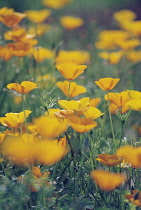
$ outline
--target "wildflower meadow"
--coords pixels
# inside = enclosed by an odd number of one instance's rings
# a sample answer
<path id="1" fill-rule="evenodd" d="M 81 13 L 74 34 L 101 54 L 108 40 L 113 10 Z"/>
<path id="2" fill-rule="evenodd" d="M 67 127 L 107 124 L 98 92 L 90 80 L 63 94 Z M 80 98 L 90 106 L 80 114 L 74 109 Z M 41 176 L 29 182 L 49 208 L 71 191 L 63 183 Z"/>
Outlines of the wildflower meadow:
<path id="1" fill-rule="evenodd" d="M 0 202 L 0 210 L 27 210 L 31 209 L 48 210 L 134 210 L 141 209 L 141 74 L 141 5 L 140 1 L 125 0 L 121 1 L 103 0 L 37 0 L 33 1 L 29 0 L 21 1 L 0 0 L 0 70 L 1 74 L 0 85 Z"/>

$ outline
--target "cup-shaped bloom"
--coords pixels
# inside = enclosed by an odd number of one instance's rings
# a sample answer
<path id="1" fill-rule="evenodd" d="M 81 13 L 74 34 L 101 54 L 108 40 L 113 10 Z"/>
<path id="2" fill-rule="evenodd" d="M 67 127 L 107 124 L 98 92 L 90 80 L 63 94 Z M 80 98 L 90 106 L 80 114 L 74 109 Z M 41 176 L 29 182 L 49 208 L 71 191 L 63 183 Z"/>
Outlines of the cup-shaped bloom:
<path id="1" fill-rule="evenodd" d="M 31 10 L 25 11 L 26 17 L 31 21 L 35 23 L 41 23 L 45 21 L 50 15 L 51 13 L 51 11 L 47 9 L 44 9 L 40 10 Z"/>
<path id="2" fill-rule="evenodd" d="M 73 100 L 69 101 L 65 100 L 58 100 L 58 103 L 60 107 L 66 110 L 70 110 L 74 111 L 75 115 L 80 116 L 88 109 L 89 109 L 89 97 L 85 97 L 87 98 L 83 98 L 77 101 Z"/>
<path id="3" fill-rule="evenodd" d="M 81 18 L 77 17 L 69 16 L 63 16 L 60 18 L 60 22 L 63 27 L 68 30 L 73 30 L 83 25 L 84 23 L 84 22 Z"/>
<path id="4" fill-rule="evenodd" d="M 109 191 L 113 190 L 122 184 L 127 180 L 126 176 L 123 174 L 117 173 L 113 173 L 108 171 L 100 170 L 93 170 L 90 175 L 91 177 L 95 182 L 98 186 L 98 187 L 104 191 Z"/>
<path id="5" fill-rule="evenodd" d="M 60 87 L 60 89 L 64 94 L 65 95 L 69 97 L 70 98 L 74 97 L 86 92 L 86 88 L 80 85 L 76 85 L 78 84 L 75 82 L 71 82 L 71 83 L 68 81 L 65 81 L 61 82 L 57 82 L 56 84 L 59 89 Z"/>
<path id="6" fill-rule="evenodd" d="M 141 147 L 136 147 L 128 145 L 121 147 L 116 151 L 116 155 L 119 157 L 124 159 L 125 161 L 126 162 L 131 166 L 134 168 L 141 168 Z"/>
<path id="7" fill-rule="evenodd" d="M 34 122 L 37 128 L 38 133 L 43 137 L 48 138 L 52 138 L 52 139 L 57 137 L 66 131 L 68 127 L 68 120 L 66 119 L 58 120 L 57 118 L 48 116 L 46 115 L 42 115 L 44 116 L 41 116 L 35 119 Z"/>
<path id="8" fill-rule="evenodd" d="M 122 158 L 120 158 L 116 155 L 110 155 L 106 153 L 102 153 L 104 154 L 99 154 L 97 159 L 96 157 L 96 160 L 100 162 L 104 165 L 109 167 L 114 166 L 121 163 L 122 162 Z"/>
<path id="9" fill-rule="evenodd" d="M 73 80 L 77 78 L 80 74 L 82 74 L 87 67 L 86 65 L 78 65 L 71 63 L 62 63 L 64 64 L 60 64 L 56 65 L 57 70 L 63 75 L 63 77 L 69 80 Z"/>
<path id="10" fill-rule="evenodd" d="M 41 62 L 47 59 L 51 59 L 54 58 L 54 52 L 51 50 L 46 48 L 40 47 L 36 47 L 38 48 L 34 48 L 32 49 L 30 54 L 33 55 L 33 56 L 36 61 L 37 62 Z"/>
<path id="11" fill-rule="evenodd" d="M 6 7 L 5 7 L 1 9 L 0 10 L 0 22 L 1 22 L 7 26 L 9 27 L 13 27 L 17 26 L 22 19 L 27 15 L 25 14 L 16 12 L 15 13 L 13 9 L 10 9 Z"/>
<path id="12" fill-rule="evenodd" d="M 110 103 L 110 110 L 112 114 L 116 114 L 117 111 L 120 111 L 121 113 L 122 114 L 129 110 L 129 106 L 128 108 L 127 103 L 128 102 L 131 100 L 127 92 L 128 91 L 123 91 L 120 93 L 110 93 L 106 94 L 104 98 L 108 101 L 109 99 Z"/>
<path id="13" fill-rule="evenodd" d="M 78 51 L 80 50 L 65 51 L 67 50 L 60 50 L 56 58 L 55 59 L 55 60 L 57 64 L 65 63 L 69 62 L 67 63 L 74 63 L 78 65 L 88 63 L 90 62 L 90 53 L 86 51 L 82 50 Z"/>
<path id="14" fill-rule="evenodd" d="M 121 79 L 115 78 L 116 79 L 110 78 L 102 78 L 98 81 L 95 81 L 96 84 L 103 90 L 108 91 L 113 89 L 117 84 L 120 80 Z"/>
<path id="15" fill-rule="evenodd" d="M 96 122 L 91 118 L 83 118 L 85 117 L 80 118 L 76 116 L 71 116 L 73 117 L 69 117 L 70 126 L 77 132 L 80 133 L 84 133 L 89 131 L 95 127 L 97 126 L 97 122 Z"/>
<path id="16" fill-rule="evenodd" d="M 125 195 L 126 199 L 127 199 L 131 202 L 137 206 L 141 207 L 141 191 L 137 190 L 133 190 L 132 189 L 131 194 L 127 194 Z"/>
<path id="17" fill-rule="evenodd" d="M 127 102 L 126 107 L 127 105 L 128 109 L 136 111 L 141 111 L 141 99 L 134 99 L 136 100 L 131 100 Z"/>
<path id="18" fill-rule="evenodd" d="M 60 9 L 66 6 L 66 5 L 72 1 L 73 0 L 43 0 L 43 4 L 48 7 L 51 8 L 56 9 Z"/>
<path id="19" fill-rule="evenodd" d="M 57 111 L 54 113 L 55 117 L 59 119 L 63 119 L 68 118 L 72 116 L 76 116 L 74 111 L 72 110 L 60 110 L 58 111 Z"/>
<path id="20" fill-rule="evenodd" d="M 96 119 L 103 115 L 105 113 L 103 113 L 98 109 L 95 107 L 89 107 L 89 109 L 88 109 L 83 113 L 86 118 L 91 118 Z"/>
<path id="21" fill-rule="evenodd" d="M 26 119 L 32 111 L 28 110 L 25 110 L 25 111 L 18 113 L 8 113 L 4 116 L 6 117 L 2 117 L 1 116 L 0 121 L 1 124 L 10 128 L 19 128 L 20 126 Z"/>
<path id="22" fill-rule="evenodd" d="M 25 94 L 30 92 L 32 90 L 36 88 L 37 88 L 37 87 L 36 83 L 35 83 L 28 81 L 25 81 L 21 82 L 21 84 L 15 83 L 11 83 L 7 85 L 7 88 L 15 91 L 21 94 Z"/>

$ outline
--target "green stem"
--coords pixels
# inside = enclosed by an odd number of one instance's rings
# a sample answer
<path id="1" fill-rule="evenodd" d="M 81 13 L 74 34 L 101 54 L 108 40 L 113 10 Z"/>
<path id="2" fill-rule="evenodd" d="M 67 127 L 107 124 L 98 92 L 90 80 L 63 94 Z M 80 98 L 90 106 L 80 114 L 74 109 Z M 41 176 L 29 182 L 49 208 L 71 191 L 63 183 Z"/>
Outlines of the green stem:
<path id="1" fill-rule="evenodd" d="M 26 97 L 25 99 L 25 94 L 22 94 L 22 100 L 23 110 L 24 114 L 25 122 L 26 133 L 28 134 L 28 124 L 26 119 L 25 108 L 25 103 Z"/>
<path id="2" fill-rule="evenodd" d="M 67 100 L 69 101 L 69 97 L 70 91 L 71 81 L 69 81 L 68 90 Z"/>
<path id="3" fill-rule="evenodd" d="M 113 125 L 112 116 L 110 110 L 110 106 L 109 95 L 107 92 L 108 102 L 108 109 L 110 122 L 111 129 L 112 137 L 114 144 L 114 148 L 116 151 L 116 143 L 115 138 Z"/>

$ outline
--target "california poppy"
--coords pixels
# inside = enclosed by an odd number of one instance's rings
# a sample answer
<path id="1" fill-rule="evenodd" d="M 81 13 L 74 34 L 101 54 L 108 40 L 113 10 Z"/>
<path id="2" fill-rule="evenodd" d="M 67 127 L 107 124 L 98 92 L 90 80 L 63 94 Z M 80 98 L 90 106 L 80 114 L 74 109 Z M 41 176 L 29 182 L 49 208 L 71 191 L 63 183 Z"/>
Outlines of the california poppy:
<path id="1" fill-rule="evenodd" d="M 73 80 L 77 78 L 80 74 L 82 74 L 87 67 L 86 65 L 78 65 L 71 63 L 62 63 L 64 64 L 60 64 L 56 65 L 57 70 L 62 74 L 62 76 L 69 80 Z"/>
<path id="2" fill-rule="evenodd" d="M 40 10 L 29 10 L 25 11 L 26 17 L 31 21 L 37 23 L 41 23 L 45 21 L 50 15 L 51 13 L 51 11 L 47 9 L 44 9 Z"/>
<path id="3" fill-rule="evenodd" d="M 8 87 L 6 88 L 11 89 L 21 94 L 26 94 L 30 92 L 32 90 L 36 88 L 37 88 L 37 87 L 36 83 L 35 83 L 28 81 L 24 81 L 20 84 L 16 83 L 11 83 L 6 86 Z"/>
<path id="4" fill-rule="evenodd" d="M 81 18 L 77 17 L 69 16 L 63 16 L 60 18 L 60 22 L 63 27 L 68 30 L 73 30 L 83 25 L 84 23 L 84 22 Z"/>
<path id="5" fill-rule="evenodd" d="M 96 84 L 103 90 L 108 91 L 113 89 L 117 84 L 120 80 L 121 79 L 115 78 L 116 79 L 110 78 L 102 78 L 98 81 L 95 81 Z"/>
<path id="6" fill-rule="evenodd" d="M 101 189 L 104 191 L 109 191 L 113 190 L 122 184 L 127 180 L 126 176 L 123 174 L 117 173 L 113 173 L 108 171 L 100 170 L 93 170 L 90 175 L 91 177 L 100 188 Z"/>
<path id="7" fill-rule="evenodd" d="M 120 158 L 116 155 L 110 155 L 106 153 L 102 153 L 104 154 L 99 154 L 97 159 L 96 157 L 96 160 L 100 162 L 104 165 L 109 167 L 114 166 L 122 162 L 122 158 Z"/>

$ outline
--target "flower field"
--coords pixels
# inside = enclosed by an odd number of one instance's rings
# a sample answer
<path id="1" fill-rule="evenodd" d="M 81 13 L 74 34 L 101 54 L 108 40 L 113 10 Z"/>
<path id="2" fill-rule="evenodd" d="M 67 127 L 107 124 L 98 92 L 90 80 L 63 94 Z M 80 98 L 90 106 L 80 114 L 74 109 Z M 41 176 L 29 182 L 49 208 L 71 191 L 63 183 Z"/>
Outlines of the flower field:
<path id="1" fill-rule="evenodd" d="M 1 73 L 0 88 L 0 102 L 1 106 L 0 115 L 0 209 L 5 210 L 45 209 L 50 210 L 54 209 L 61 210 L 112 210 L 116 209 L 127 210 L 141 209 L 141 84 L 140 80 L 141 76 L 141 16 L 139 10 L 141 6 L 139 1 L 121 1 L 117 3 L 110 0 L 97 2 L 92 0 L 87 1 L 61 0 L 47 0 L 29 1 L 7 1 L 0 1 L 0 69 Z"/>

